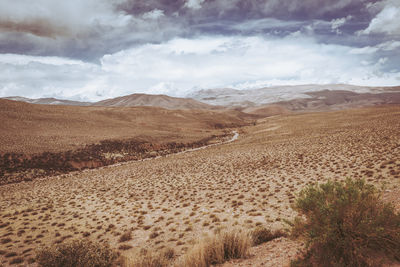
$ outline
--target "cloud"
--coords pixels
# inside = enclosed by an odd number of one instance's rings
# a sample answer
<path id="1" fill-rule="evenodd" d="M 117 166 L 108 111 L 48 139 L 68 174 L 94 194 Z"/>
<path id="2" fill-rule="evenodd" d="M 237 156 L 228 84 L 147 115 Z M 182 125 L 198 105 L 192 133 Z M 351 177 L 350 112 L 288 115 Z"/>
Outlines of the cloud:
<path id="1" fill-rule="evenodd" d="M 352 16 L 350 14 L 349 16 L 341 18 L 331 20 L 331 28 L 332 32 L 334 32 L 338 34 L 341 34 L 340 27 L 342 27 L 347 21 L 351 20 Z"/>
<path id="2" fill-rule="evenodd" d="M 202 4 L 205 0 L 187 0 L 184 6 L 188 8 L 196 10 L 196 9 L 200 9 Z"/>
<path id="3" fill-rule="evenodd" d="M 114 43 L 115 37 L 123 37 L 129 26 L 136 23 L 137 19 L 118 9 L 118 4 L 123 0 L 88 0 L 82 1 L 78 0 L 62 1 L 40 0 L 31 1 L 27 0 L 1 0 L 0 5 L 0 53 L 28 54 L 33 55 L 70 57 L 84 59 L 92 58 L 118 48 Z"/>
<path id="4" fill-rule="evenodd" d="M 134 92 L 163 93 L 182 95 L 195 88 L 206 88 L 228 86 L 255 86 L 261 84 L 283 84 L 345 82 L 393 84 L 398 81 L 400 46 L 398 39 L 400 2 L 396 0 L 371 1 L 367 0 L 325 0 L 322 5 L 320 0 L 263 0 L 251 1 L 229 0 L 180 0 L 176 1 L 160 0 L 74 0 L 64 1 L 42 0 L 1 0 L 0 6 L 0 95 L 52 96 L 95 100 Z M 354 38 L 356 32 L 361 34 Z"/>
<path id="5" fill-rule="evenodd" d="M 53 56 L 68 57 L 93 61 L 97 61 L 105 54 L 109 54 L 147 43 L 161 43 L 176 38 L 192 38 L 205 35 L 257 35 L 266 36 L 270 34 L 284 36 L 299 31 L 318 20 L 325 28 L 314 31 L 312 35 L 320 35 L 324 38 L 339 31 L 351 35 L 356 31 L 367 28 L 368 24 L 365 24 L 365 12 L 368 16 L 368 11 L 365 7 L 366 0 L 325 0 L 323 4 L 318 0 L 263 0 L 251 1 L 229 0 L 180 0 L 176 1 L 158 0 L 139 1 L 135 0 L 76 0 L 64 1 L 42 0 L 1 0 L 0 5 L 0 53 L 27 54 L 39 56 Z M 342 19 L 352 15 L 352 20 L 342 24 Z M 345 43 L 347 35 L 341 39 L 337 38 L 336 43 Z"/>
<path id="6" fill-rule="evenodd" d="M 95 91 L 79 91 L 91 81 L 96 80 L 103 74 L 97 65 L 83 62 L 78 60 L 74 60 L 55 57 L 39 57 L 7 54 L 5 55 L 0 55 L 0 67 L 2 71 L 0 75 L 0 95 L 5 96 L 15 95 L 26 96 L 35 98 L 40 97 L 50 97 L 73 98 L 78 100 L 83 99 L 88 95 L 95 95 Z"/>
<path id="7" fill-rule="evenodd" d="M 70 36 L 80 36 L 88 34 L 97 27 L 117 27 L 125 25 L 129 22 L 130 16 L 117 11 L 115 5 L 118 1 L 104 0 L 90 0 L 82 1 L 78 0 L 62 1 L 37 0 L 35 1 L 22 0 L 18 1 L 8 0 L 4 0 L 0 2 L 0 29 L 3 31 L 20 32 L 31 33 L 29 34 L 45 37 Z"/>
<path id="8" fill-rule="evenodd" d="M 82 61 L 64 58 L 56 57 L 38 57 L 26 55 L 3 54 L 0 54 L 0 63 L 4 64 L 17 65 L 27 65 L 34 62 L 35 63 L 39 63 L 43 64 L 56 66 L 69 65 L 90 65 Z"/>
<path id="9" fill-rule="evenodd" d="M 373 46 L 369 46 L 358 48 L 354 48 L 350 50 L 350 54 L 371 54 L 375 53 L 379 51 L 394 51 L 400 48 L 400 41 L 389 41 L 387 42 L 381 43 L 377 45 Z"/>
<path id="10" fill-rule="evenodd" d="M 371 21 L 367 28 L 359 32 L 359 34 L 377 34 L 396 35 L 400 35 L 400 2 L 396 0 L 387 0 L 379 3 L 382 8 L 378 13 Z M 374 5 L 369 7 L 376 8 L 378 6 Z"/>
<path id="11" fill-rule="evenodd" d="M 300 29 L 308 24 L 308 22 L 298 21 L 293 20 L 289 21 L 282 20 L 271 18 L 264 18 L 262 19 L 249 20 L 232 25 L 230 27 L 235 30 L 246 33 L 247 32 L 255 33 L 256 32 L 271 31 L 275 30 L 276 31 L 292 31 Z"/>
<path id="12" fill-rule="evenodd" d="M 164 12 L 163 10 L 155 9 L 154 10 L 144 13 L 143 16 L 144 19 L 150 19 L 155 20 L 159 18 L 164 16 Z"/>
<path id="13" fill-rule="evenodd" d="M 390 63 L 384 56 L 375 59 L 364 54 L 351 52 L 353 48 L 348 46 L 328 44 L 320 44 L 312 38 L 298 37 L 275 38 L 247 37 L 202 36 L 195 38 L 176 38 L 164 43 L 156 44 L 145 44 L 101 57 L 100 64 L 92 64 L 77 60 L 72 60 L 55 57 L 41 57 L 10 55 L 0 56 L 0 68 L 4 71 L 0 72 L 0 96 L 19 95 L 30 97 L 40 97 L 47 96 L 85 100 L 96 100 L 139 92 L 146 93 L 161 93 L 179 96 L 184 96 L 194 90 L 201 88 L 234 87 L 242 89 L 268 85 L 319 83 L 350 83 L 368 85 L 394 85 L 400 82 L 400 70 L 385 73 L 382 69 Z M 397 47 L 398 43 L 389 43 L 381 48 Z"/>

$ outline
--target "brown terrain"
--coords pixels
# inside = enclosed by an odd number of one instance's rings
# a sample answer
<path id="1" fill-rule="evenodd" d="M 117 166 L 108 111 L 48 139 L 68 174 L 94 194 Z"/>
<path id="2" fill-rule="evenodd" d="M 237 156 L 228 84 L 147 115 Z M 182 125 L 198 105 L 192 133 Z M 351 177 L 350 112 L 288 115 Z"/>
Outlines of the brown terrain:
<path id="1" fill-rule="evenodd" d="M 0 130 L 0 184 L 24 180 L 28 180 L 45 175 L 107 165 L 117 162 L 158 156 L 190 148 L 202 146 L 229 137 L 233 128 L 246 125 L 252 116 L 236 111 L 180 110 L 170 110 L 154 107 L 80 107 L 48 105 L 36 105 L 7 100 L 0 100 L 0 117 L 1 121 Z"/>
<path id="2" fill-rule="evenodd" d="M 325 91 L 309 92 L 305 94 L 310 98 L 296 99 L 289 101 L 282 101 L 275 104 L 290 111 L 315 111 L 338 110 L 361 107 L 381 105 L 400 104 L 400 92 L 394 92 L 390 91 L 382 93 L 359 93 L 343 90 L 323 90 Z"/>
<path id="3" fill-rule="evenodd" d="M 208 111 L 175 111 L 156 108 L 106 108 L 102 107 L 76 108 L 29 105 L 10 101 L 1 103 L 2 125 L 0 130 L 2 152 L 16 151 L 22 153 L 42 152 L 46 150 L 58 152 L 108 140 L 124 140 L 131 138 L 153 143 L 171 142 L 190 143 L 212 136 L 225 136 L 235 129 L 240 134 L 237 140 L 186 152 L 69 173 L 0 186 L 0 264 L 7 266 L 17 261 L 24 265 L 32 262 L 36 248 L 55 244 L 78 238 L 107 242 L 124 256 L 130 256 L 143 249 L 157 251 L 166 248 L 174 248 L 177 258 L 203 237 L 225 229 L 241 229 L 250 230 L 261 225 L 271 229 L 281 229 L 286 227 L 284 220 L 294 218 L 295 214 L 291 207 L 297 194 L 304 186 L 325 181 L 361 177 L 383 189 L 383 200 L 393 202 L 399 209 L 400 177 L 400 107 L 395 105 L 313 113 L 289 113 L 260 119 L 244 127 L 245 114 Z M 305 246 L 301 242 L 282 237 L 251 249 L 250 258 L 230 261 L 224 266 L 287 266 Z M 137 147 L 136 143 L 121 148 Z"/>
<path id="4" fill-rule="evenodd" d="M 343 90 L 328 90 L 304 93 L 308 98 L 297 98 L 292 100 L 275 102 L 271 104 L 251 105 L 248 107 L 243 107 L 237 108 L 235 109 L 246 113 L 264 116 L 270 116 L 282 114 L 287 114 L 293 112 L 316 112 L 335 110 L 340 110 L 363 107 L 386 105 L 400 105 L 400 94 L 399 90 L 396 86 L 395 88 L 386 88 L 384 93 L 359 93 Z"/>
<path id="5" fill-rule="evenodd" d="M 144 106 L 148 106 L 159 107 L 167 109 L 191 109 L 217 109 L 217 107 L 210 105 L 188 98 L 180 98 L 172 97 L 165 95 L 134 94 L 105 100 L 94 103 L 93 105 L 98 106 L 114 106 L 125 107 Z"/>
<path id="6" fill-rule="evenodd" d="M 282 86 L 275 86 L 255 89 L 239 90 L 228 88 L 201 90 L 193 93 L 189 96 L 197 100 L 208 104 L 234 108 L 247 113 L 268 116 L 282 114 L 287 114 L 291 112 L 307 112 L 337 110 L 370 106 L 389 105 L 396 105 L 400 104 L 400 86 L 388 87 L 370 87 L 341 84 L 312 85 Z"/>
<path id="7" fill-rule="evenodd" d="M 42 98 L 34 99 L 16 96 L 6 97 L 2 98 L 8 100 L 19 101 L 33 104 L 54 105 L 88 106 L 122 107 L 131 107 L 144 106 L 159 107 L 167 109 L 175 109 L 173 110 L 182 109 L 189 110 L 196 109 L 204 109 L 209 110 L 218 109 L 219 107 L 207 104 L 188 98 L 180 98 L 163 95 L 139 94 L 133 94 L 104 100 L 96 102 L 83 102 L 52 98 Z"/>

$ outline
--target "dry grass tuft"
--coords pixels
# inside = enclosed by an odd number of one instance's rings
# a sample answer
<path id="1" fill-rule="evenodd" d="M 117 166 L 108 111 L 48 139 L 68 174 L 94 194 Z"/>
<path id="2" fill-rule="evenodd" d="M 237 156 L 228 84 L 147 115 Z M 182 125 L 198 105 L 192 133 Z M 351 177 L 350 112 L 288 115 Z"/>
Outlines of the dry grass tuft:
<path id="1" fill-rule="evenodd" d="M 122 266 L 127 267 L 167 267 L 173 265 L 173 260 L 175 256 L 175 252 L 172 248 L 168 248 L 161 251 L 162 252 L 155 253 L 149 252 L 145 250 L 135 255 L 131 258 L 132 257 L 127 257 L 123 258 Z"/>
<path id="2" fill-rule="evenodd" d="M 176 266 L 180 266 L 207 267 L 216 264 L 220 264 L 225 262 L 230 259 L 245 258 L 248 256 L 248 251 L 251 245 L 251 238 L 247 233 L 236 231 L 226 232 L 218 234 L 211 238 L 206 238 L 196 245 L 190 250 L 186 254 Z"/>
<path id="3" fill-rule="evenodd" d="M 106 244 L 99 244 L 88 241 L 75 240 L 67 243 L 62 243 L 52 247 L 43 248 L 37 252 L 36 259 L 39 266 L 48 267 L 60 266 L 91 267 L 111 267 L 117 257 L 116 253 L 111 250 Z"/>

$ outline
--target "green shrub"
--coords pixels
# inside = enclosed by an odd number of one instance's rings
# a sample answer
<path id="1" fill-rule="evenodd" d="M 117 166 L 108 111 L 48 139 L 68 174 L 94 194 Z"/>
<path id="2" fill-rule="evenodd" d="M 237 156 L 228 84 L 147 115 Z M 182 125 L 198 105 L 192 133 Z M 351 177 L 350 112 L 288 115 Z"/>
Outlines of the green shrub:
<path id="1" fill-rule="evenodd" d="M 116 253 L 111 250 L 108 245 L 99 244 L 88 241 L 79 240 L 75 240 L 70 242 L 58 244 L 54 246 L 40 249 L 36 255 L 36 261 L 39 266 L 48 267 L 107 267 L 111 266 L 117 257 Z"/>
<path id="2" fill-rule="evenodd" d="M 395 212 L 393 206 L 380 200 L 379 195 L 374 186 L 366 184 L 364 180 L 354 180 L 348 179 L 344 182 L 329 182 L 316 186 L 310 186 L 301 191 L 295 203 L 295 209 L 301 215 L 294 220 L 292 235 L 305 238 L 308 250 L 304 258 L 293 262 L 292 266 L 380 266 L 382 259 L 400 260 L 400 214 Z"/>
<path id="3" fill-rule="evenodd" d="M 286 236 L 286 233 L 280 230 L 273 232 L 270 230 L 264 227 L 260 226 L 259 225 L 256 229 L 251 232 L 251 236 L 253 244 L 254 245 L 256 246 L 266 242 L 268 242 L 274 239 L 281 237 Z"/>

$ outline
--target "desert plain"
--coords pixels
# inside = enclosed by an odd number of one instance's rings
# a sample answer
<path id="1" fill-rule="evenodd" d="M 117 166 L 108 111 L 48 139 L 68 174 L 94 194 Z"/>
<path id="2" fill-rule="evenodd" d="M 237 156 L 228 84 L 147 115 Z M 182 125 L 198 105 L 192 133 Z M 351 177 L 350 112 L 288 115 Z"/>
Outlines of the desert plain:
<path id="1" fill-rule="evenodd" d="M 0 186 L 0 265 L 10 265 L 35 266 L 34 259 L 36 249 L 42 246 L 50 246 L 74 239 L 86 239 L 107 243 L 123 256 L 129 257 L 142 250 L 156 251 L 166 248 L 173 248 L 178 258 L 205 236 L 224 230 L 235 229 L 250 230 L 260 225 L 272 229 L 283 229 L 287 227 L 285 220 L 292 220 L 296 214 L 291 207 L 299 191 L 307 185 L 332 180 L 343 180 L 347 178 L 364 178 L 381 189 L 384 201 L 391 202 L 400 209 L 400 106 L 393 105 L 334 111 L 285 114 L 257 119 L 237 127 L 224 127 L 225 133 L 237 132 L 239 137 L 231 142 L 221 140 L 215 145 L 192 151 L 167 154 L 142 160 L 133 160 L 96 168 L 68 172 Z M 282 237 L 269 244 L 254 248 L 249 259 L 228 262 L 225 266 L 285 266 L 300 252 L 304 243 Z"/>

